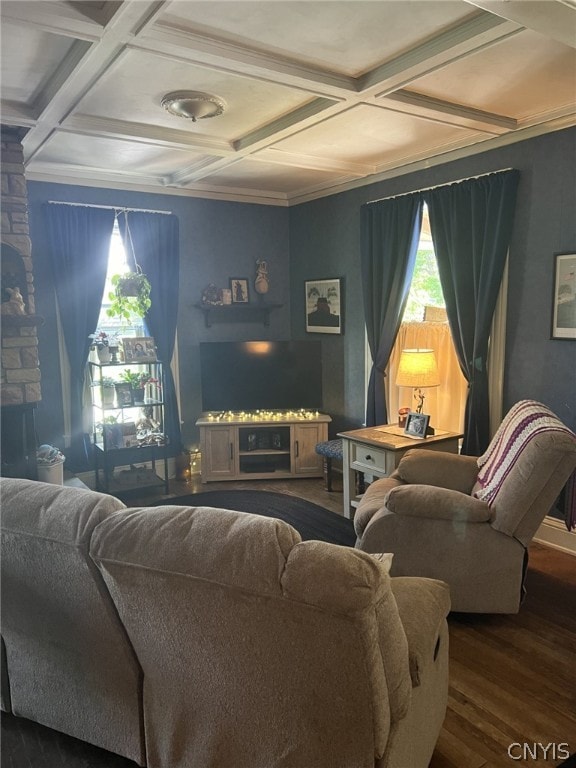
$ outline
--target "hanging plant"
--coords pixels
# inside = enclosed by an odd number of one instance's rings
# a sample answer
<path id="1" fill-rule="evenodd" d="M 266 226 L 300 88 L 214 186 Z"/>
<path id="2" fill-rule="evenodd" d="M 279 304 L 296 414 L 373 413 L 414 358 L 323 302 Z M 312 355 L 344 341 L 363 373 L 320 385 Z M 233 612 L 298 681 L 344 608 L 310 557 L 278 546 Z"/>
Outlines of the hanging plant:
<path id="1" fill-rule="evenodd" d="M 151 307 L 150 293 L 151 287 L 147 278 L 138 267 L 136 272 L 132 272 L 121 275 L 119 274 L 112 276 L 111 280 L 114 290 L 109 293 L 110 306 L 106 312 L 111 317 L 119 317 L 129 320 L 135 314 L 143 318 Z"/>

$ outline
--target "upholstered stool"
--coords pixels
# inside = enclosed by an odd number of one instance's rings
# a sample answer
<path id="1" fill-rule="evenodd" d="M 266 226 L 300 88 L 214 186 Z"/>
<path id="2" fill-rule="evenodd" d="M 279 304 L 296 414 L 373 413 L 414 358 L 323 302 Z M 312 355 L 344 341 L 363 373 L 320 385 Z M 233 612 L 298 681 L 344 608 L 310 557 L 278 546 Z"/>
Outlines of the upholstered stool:
<path id="1" fill-rule="evenodd" d="M 323 457 L 323 470 L 325 482 L 325 489 L 332 492 L 332 459 L 342 460 L 343 456 L 342 439 L 336 439 L 318 443 L 315 447 L 315 452 Z"/>

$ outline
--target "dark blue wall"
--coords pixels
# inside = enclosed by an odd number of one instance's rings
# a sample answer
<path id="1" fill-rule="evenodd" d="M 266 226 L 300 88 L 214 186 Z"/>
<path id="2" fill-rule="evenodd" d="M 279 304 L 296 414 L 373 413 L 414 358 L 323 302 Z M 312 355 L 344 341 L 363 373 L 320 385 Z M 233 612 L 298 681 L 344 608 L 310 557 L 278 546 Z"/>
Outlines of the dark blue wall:
<path id="1" fill-rule="evenodd" d="M 160 195 L 35 182 L 28 182 L 28 188 L 37 313 L 45 317 L 45 325 L 38 330 L 43 399 L 37 411 L 37 431 L 39 441 L 61 445 L 64 433 L 53 282 L 45 248 L 46 236 L 43 204 L 50 200 L 172 211 L 179 218 L 181 263 L 179 289 L 178 345 L 180 358 L 181 410 L 183 441 L 188 446 L 198 441 L 195 422 L 201 412 L 198 343 L 202 341 L 265 339 L 290 339 L 290 303 L 288 209 L 272 206 L 244 204 L 178 196 Z M 227 288 L 229 277 L 248 277 L 253 301 L 257 300 L 253 288 L 256 259 L 267 260 L 271 287 L 266 300 L 283 306 L 270 314 L 270 327 L 255 323 L 215 324 L 210 328 L 205 327 L 203 314 L 193 305 L 200 301 L 202 290 L 210 283 Z"/>
<path id="2" fill-rule="evenodd" d="M 514 231 L 510 249 L 504 404 L 505 411 L 520 398 L 535 398 L 549 405 L 571 428 L 576 429 L 576 341 L 550 340 L 553 281 L 553 254 L 557 252 L 576 252 L 576 162 L 576 129 L 569 129 L 536 138 L 290 208 L 290 243 L 292 295 L 292 331 L 295 339 L 304 335 L 304 280 L 343 276 L 345 287 L 343 336 L 322 337 L 325 350 L 330 359 L 325 398 L 336 428 L 360 426 L 364 419 L 364 330 L 360 273 L 360 208 L 363 203 L 508 168 L 518 168 L 521 174 Z"/>
<path id="3" fill-rule="evenodd" d="M 364 326 L 360 277 L 359 226 L 360 206 L 366 202 L 511 167 L 522 171 L 510 257 L 504 409 L 523 397 L 536 398 L 548 404 L 570 426 L 576 429 L 576 341 L 550 340 L 553 263 L 554 252 L 576 252 L 576 129 L 568 129 L 289 208 L 225 202 L 180 196 L 137 193 L 29 181 L 30 222 L 34 262 L 37 312 L 45 317 L 47 323 L 39 330 L 43 399 L 37 414 L 38 440 L 61 445 L 63 429 L 53 284 L 44 246 L 46 239 L 42 203 L 53 200 L 173 211 L 179 218 L 181 243 L 180 301 L 178 331 L 184 445 L 197 443 L 196 420 L 200 412 L 198 343 L 205 340 L 322 338 L 326 410 L 334 419 L 331 432 L 362 425 L 364 417 Z M 247 276 L 252 288 L 256 259 L 265 259 L 269 264 L 270 292 L 266 299 L 284 305 L 272 313 L 269 328 L 254 323 L 218 324 L 207 330 L 201 312 L 194 306 L 208 282 L 226 288 L 229 276 Z M 304 280 L 343 277 L 344 332 L 343 336 L 305 334 Z"/>

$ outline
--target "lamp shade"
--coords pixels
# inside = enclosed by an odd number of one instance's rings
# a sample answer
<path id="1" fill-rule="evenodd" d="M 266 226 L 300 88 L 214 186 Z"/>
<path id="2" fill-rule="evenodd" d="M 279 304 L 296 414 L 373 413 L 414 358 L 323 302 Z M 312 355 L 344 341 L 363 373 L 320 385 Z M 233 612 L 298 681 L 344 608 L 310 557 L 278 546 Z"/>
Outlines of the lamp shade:
<path id="1" fill-rule="evenodd" d="M 396 380 L 397 386 L 419 388 L 437 386 L 440 384 L 440 380 L 435 353 L 430 349 L 403 349 L 401 355 Z"/>

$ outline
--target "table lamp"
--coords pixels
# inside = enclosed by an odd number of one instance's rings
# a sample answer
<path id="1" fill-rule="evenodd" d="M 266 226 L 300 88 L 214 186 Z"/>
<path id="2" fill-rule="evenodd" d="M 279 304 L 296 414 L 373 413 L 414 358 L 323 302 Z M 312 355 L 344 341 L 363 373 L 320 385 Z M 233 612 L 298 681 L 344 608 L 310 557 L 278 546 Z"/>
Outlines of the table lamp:
<path id="1" fill-rule="evenodd" d="M 425 388 L 440 385 L 440 379 L 435 354 L 432 349 L 402 349 L 396 380 L 397 385 L 403 387 L 412 387 L 414 391 L 414 399 L 418 401 L 416 412 L 421 414 L 425 396 L 421 390 Z"/>

